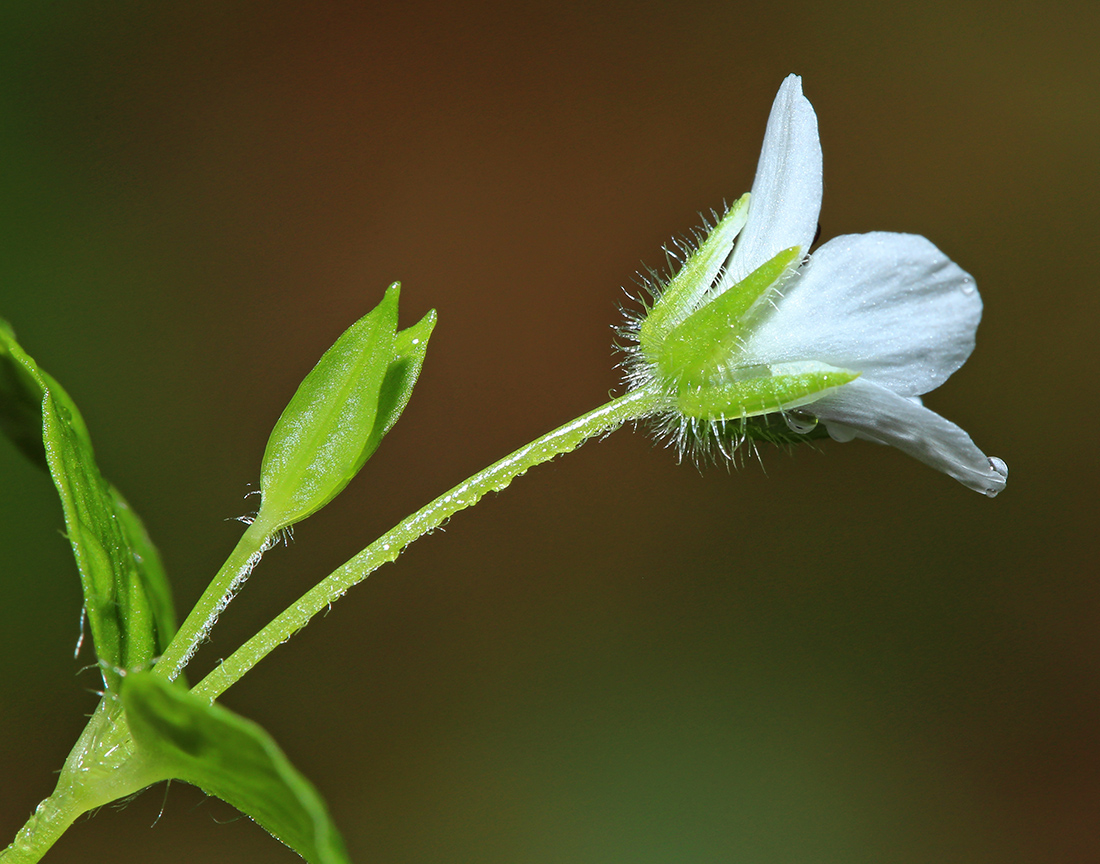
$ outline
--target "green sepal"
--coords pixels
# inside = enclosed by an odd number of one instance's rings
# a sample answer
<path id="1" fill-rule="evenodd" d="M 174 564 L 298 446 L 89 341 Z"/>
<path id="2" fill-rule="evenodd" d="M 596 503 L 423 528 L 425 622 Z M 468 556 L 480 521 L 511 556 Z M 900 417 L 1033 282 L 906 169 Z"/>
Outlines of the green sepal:
<path id="1" fill-rule="evenodd" d="M 721 376 L 738 353 L 744 331 L 743 322 L 748 312 L 796 261 L 800 254 L 800 248 L 796 246 L 782 251 L 717 297 L 712 299 L 672 329 L 655 348 L 652 359 L 662 385 L 676 389 L 703 386 Z"/>
<path id="2" fill-rule="evenodd" d="M 128 725 L 153 782 L 175 778 L 194 785 L 236 807 L 312 864 L 350 864 L 343 841 L 317 789 L 293 766 L 269 734 L 257 724 L 217 704 L 211 704 L 148 671 L 128 675 L 123 681 L 122 700 Z"/>
<path id="3" fill-rule="evenodd" d="M 812 441 L 830 439 L 826 423 L 819 422 L 813 415 L 795 410 L 794 414 L 788 413 L 786 417 L 793 417 L 797 427 L 792 428 L 780 413 L 754 416 L 740 421 L 727 421 L 731 427 L 749 439 L 782 446 L 791 446 Z"/>
<path id="4" fill-rule="evenodd" d="M 408 403 L 424 362 L 429 339 L 438 318 L 435 310 L 430 310 L 420 321 L 408 328 L 397 332 L 394 341 L 394 356 L 388 367 L 380 389 L 378 409 L 373 428 L 362 457 L 363 463 L 374 453 L 383 438 L 392 428 Z"/>
<path id="5" fill-rule="evenodd" d="M 274 531 L 301 521 L 331 501 L 357 473 L 377 445 L 376 422 L 388 413 L 380 403 L 383 385 L 396 356 L 396 326 L 398 314 L 399 283 L 392 284 L 381 303 L 342 334 L 301 383 L 273 429 L 264 454 L 261 469 L 262 504 L 257 519 Z"/>
<path id="6" fill-rule="evenodd" d="M 750 194 L 746 193 L 725 214 L 664 287 L 658 300 L 648 312 L 639 329 L 639 343 L 644 354 L 648 353 L 678 324 L 691 314 L 711 287 L 732 250 L 736 237 L 747 221 Z"/>
<path id="7" fill-rule="evenodd" d="M 820 363 L 790 363 L 764 369 L 744 370 L 747 377 L 725 380 L 696 388 L 681 390 L 677 396 L 677 410 L 685 416 L 708 420 L 735 420 L 794 409 L 817 400 L 828 391 L 856 379 L 860 373 L 828 366 Z"/>
<path id="8" fill-rule="evenodd" d="M 146 666 L 165 648 L 176 630 L 170 587 L 159 556 L 139 518 L 118 491 L 98 471 L 86 425 L 69 395 L 20 348 L 9 325 L 0 327 L 0 404 L 4 404 L 5 430 L 30 458 L 48 469 L 61 499 L 66 528 L 80 575 L 86 613 L 104 680 L 109 689 L 117 686 L 119 669 Z M 34 447 L 30 430 L 38 425 L 40 447 Z M 37 417 L 29 408 L 37 403 Z"/>
<path id="9" fill-rule="evenodd" d="M 789 447 L 830 438 L 826 423 L 819 423 L 811 414 L 796 410 L 783 413 L 778 412 L 734 419 L 709 419 L 691 426 L 693 437 L 692 448 L 693 454 L 699 462 L 711 459 L 717 461 L 726 460 L 748 441 L 771 444 L 783 447 Z"/>

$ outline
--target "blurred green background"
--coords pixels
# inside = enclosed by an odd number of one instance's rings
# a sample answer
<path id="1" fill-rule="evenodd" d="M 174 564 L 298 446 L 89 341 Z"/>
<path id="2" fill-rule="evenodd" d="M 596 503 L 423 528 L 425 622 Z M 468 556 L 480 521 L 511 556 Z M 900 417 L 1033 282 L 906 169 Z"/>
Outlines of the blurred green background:
<path id="1" fill-rule="evenodd" d="M 266 726 L 327 798 L 358 862 L 1055 862 L 1100 860 L 1100 604 L 1096 560 L 1097 292 L 1094 261 L 1100 146 L 1100 6 L 1094 2 L 480 3 L 36 2 L 0 4 L 0 313 L 84 409 L 103 471 L 124 490 L 159 542 L 185 612 L 236 541 L 267 434 L 296 384 L 335 337 L 400 278 L 405 325 L 434 306 L 440 318 L 417 393 L 401 422 L 349 490 L 264 561 L 195 662 L 205 671 L 288 602 L 407 513 L 490 461 L 603 401 L 618 384 L 610 327 L 639 263 L 662 264 L 661 244 L 750 187 L 770 101 L 785 74 L 798 72 L 818 113 L 825 157 L 824 237 L 876 229 L 924 233 L 977 278 L 987 307 L 974 358 L 927 401 L 1012 467 L 1008 491 L 991 502 L 897 452 L 863 443 L 764 452 L 764 466 L 698 471 L 629 429 L 533 472 L 374 575 L 232 689 L 223 701 Z M 89 651 L 74 661 L 81 598 L 52 486 L 0 441 L 0 845 L 7 842 L 51 785 L 95 698 Z M 178 783 L 74 826 L 47 861 L 288 862 L 297 858 L 231 810 Z"/>

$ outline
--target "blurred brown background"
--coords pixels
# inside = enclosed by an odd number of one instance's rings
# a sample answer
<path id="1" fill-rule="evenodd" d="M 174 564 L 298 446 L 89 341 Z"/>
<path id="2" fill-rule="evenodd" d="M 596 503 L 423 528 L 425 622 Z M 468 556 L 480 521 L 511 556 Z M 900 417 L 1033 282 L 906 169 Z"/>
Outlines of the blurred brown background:
<path id="1" fill-rule="evenodd" d="M 400 278 L 404 324 L 436 307 L 440 317 L 421 382 L 403 419 L 352 487 L 263 563 L 195 662 L 204 671 L 295 597 L 407 513 L 512 448 L 602 402 L 619 383 L 610 346 L 622 292 L 641 263 L 662 264 L 661 244 L 750 187 L 770 101 L 785 74 L 798 72 L 819 115 L 825 158 L 823 237 L 877 229 L 923 233 L 977 277 L 987 307 L 974 358 L 928 401 L 1012 467 L 1008 491 L 992 502 L 894 451 L 860 443 L 764 454 L 764 467 L 699 472 L 629 429 L 530 473 L 374 575 L 230 691 L 224 702 L 265 725 L 326 796 L 357 862 L 1071 862 L 1100 860 L 1100 597 L 1096 576 L 1096 245 L 1100 7 L 1094 2 L 795 3 L 480 4 L 13 2 L 0 10 L 0 313 L 85 410 L 103 471 L 128 494 L 162 548 L 184 612 L 234 544 L 268 431 L 301 377 L 336 336 Z M 95 675 L 73 659 L 81 600 L 51 484 L 0 441 L 0 845 L 7 842 L 51 785 L 94 700 Z M 298 860 L 254 825 L 177 784 L 75 825 L 46 861 L 269 862 Z"/>

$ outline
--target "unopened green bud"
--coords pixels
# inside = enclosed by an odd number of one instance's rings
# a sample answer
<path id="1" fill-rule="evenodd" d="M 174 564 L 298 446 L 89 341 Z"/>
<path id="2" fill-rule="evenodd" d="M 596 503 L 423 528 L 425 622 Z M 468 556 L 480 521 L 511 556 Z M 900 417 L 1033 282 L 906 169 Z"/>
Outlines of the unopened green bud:
<path id="1" fill-rule="evenodd" d="M 435 317 L 434 310 L 414 326 L 397 333 L 399 284 L 394 282 L 379 305 L 345 331 L 308 374 L 275 425 L 264 454 L 261 470 L 262 503 L 258 517 L 272 532 L 300 521 L 330 502 L 357 473 L 398 418 L 408 400 L 420 370 Z"/>

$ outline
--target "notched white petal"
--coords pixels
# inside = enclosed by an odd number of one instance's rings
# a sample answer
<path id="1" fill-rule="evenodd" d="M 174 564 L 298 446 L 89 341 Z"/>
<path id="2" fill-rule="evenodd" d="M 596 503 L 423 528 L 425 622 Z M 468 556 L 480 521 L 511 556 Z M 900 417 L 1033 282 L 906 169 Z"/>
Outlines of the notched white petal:
<path id="1" fill-rule="evenodd" d="M 939 386 L 966 361 L 972 351 L 983 307 L 973 279 L 926 239 L 916 235 L 875 232 L 866 234 L 840 236 L 823 245 L 782 289 L 782 297 L 771 307 L 765 307 L 746 344 L 745 355 L 756 362 L 778 362 L 810 358 L 862 372 L 864 377 L 907 397 L 922 394 Z"/>
<path id="2" fill-rule="evenodd" d="M 986 456 L 974 443 L 964 430 L 932 411 L 873 382 L 860 378 L 830 393 L 804 410 L 817 416 L 827 427 L 832 435 L 835 424 L 840 441 L 852 432 L 857 437 L 893 446 L 979 492 L 993 498 L 1005 487 L 1008 473 L 1007 465 L 999 458 Z"/>
<path id="3" fill-rule="evenodd" d="M 802 94 L 801 79 L 791 74 L 782 84 L 771 109 L 762 150 L 752 190 L 747 223 L 738 241 L 717 294 L 739 281 L 782 250 L 795 246 L 808 250 L 815 235 L 822 197 L 822 158 L 816 115 L 810 103 Z"/>

